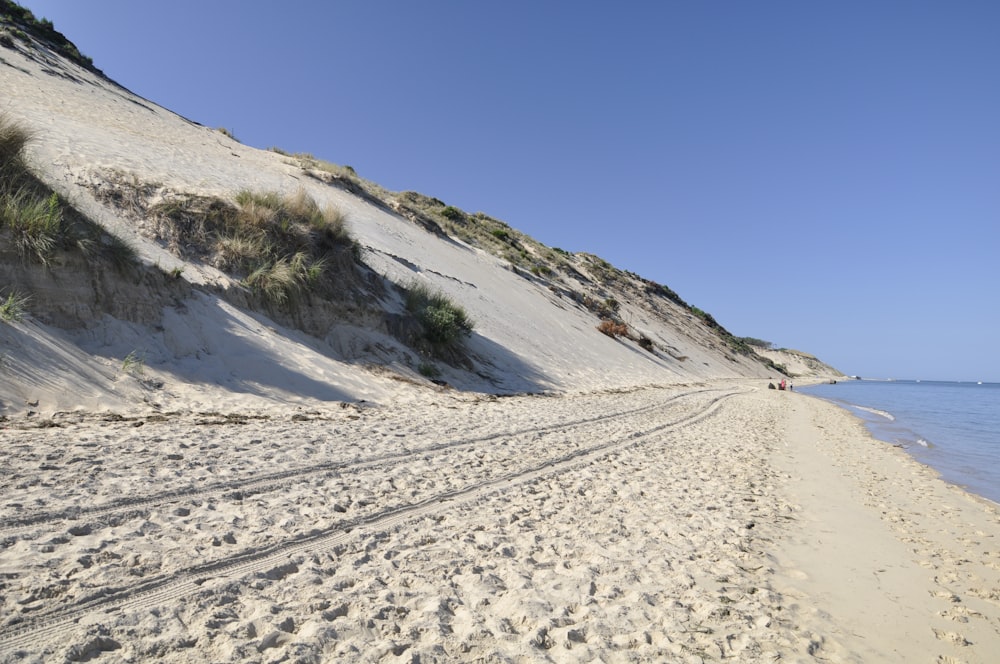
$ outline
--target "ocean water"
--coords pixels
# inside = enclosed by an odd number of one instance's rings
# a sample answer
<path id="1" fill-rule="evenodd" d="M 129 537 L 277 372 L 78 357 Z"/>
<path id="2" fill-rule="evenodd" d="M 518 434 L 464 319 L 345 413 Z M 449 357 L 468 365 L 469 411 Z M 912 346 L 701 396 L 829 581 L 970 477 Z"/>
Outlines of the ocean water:
<path id="1" fill-rule="evenodd" d="M 1000 383 L 949 382 L 941 381 L 892 381 L 850 380 L 831 385 L 827 384 L 802 387 L 795 390 L 832 401 L 860 417 L 875 438 L 904 447 L 915 459 L 939 472 L 944 480 L 1000 504 Z"/>

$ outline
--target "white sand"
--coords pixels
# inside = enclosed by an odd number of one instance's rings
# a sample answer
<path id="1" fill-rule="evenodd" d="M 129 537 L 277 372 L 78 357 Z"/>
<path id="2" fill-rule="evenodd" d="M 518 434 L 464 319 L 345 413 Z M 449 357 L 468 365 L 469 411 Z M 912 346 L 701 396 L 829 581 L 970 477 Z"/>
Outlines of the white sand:
<path id="1" fill-rule="evenodd" d="M 466 398 L 450 394 L 414 410 L 347 408 L 308 415 L 236 422 L 210 415 L 114 422 L 77 418 L 59 428 L 3 432 L 9 460 L 2 484 L 0 568 L 4 575 L 0 652 L 6 661 L 43 661 L 103 654 L 113 661 L 417 661 L 805 661 L 990 661 L 1000 646 L 1000 520 L 996 506 L 948 487 L 899 451 L 867 437 L 852 418 L 817 399 L 747 386 L 715 384 L 554 397 Z"/>

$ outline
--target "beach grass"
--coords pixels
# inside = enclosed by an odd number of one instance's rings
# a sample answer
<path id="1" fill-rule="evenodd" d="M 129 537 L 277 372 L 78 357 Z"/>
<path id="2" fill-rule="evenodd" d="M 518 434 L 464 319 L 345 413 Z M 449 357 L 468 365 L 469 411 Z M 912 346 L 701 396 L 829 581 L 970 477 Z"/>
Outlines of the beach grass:
<path id="1" fill-rule="evenodd" d="M 137 351 L 132 350 L 123 360 L 121 368 L 121 373 L 135 377 L 142 377 L 145 370 L 145 357 Z"/>
<path id="2" fill-rule="evenodd" d="M 0 321 L 7 323 L 13 323 L 22 321 L 27 312 L 27 307 L 30 300 L 30 296 L 14 291 L 8 293 L 6 299 L 0 299 Z"/>
<path id="3" fill-rule="evenodd" d="M 12 120 L 4 114 L 0 114 L 0 190 L 6 190 L 12 185 L 16 187 L 28 172 L 24 152 L 33 135 L 25 126 Z"/>
<path id="4" fill-rule="evenodd" d="M 162 230 L 179 255 L 193 253 L 232 276 L 265 301 L 280 306 L 290 305 L 298 296 L 311 292 L 328 295 L 337 292 L 331 269 L 335 256 L 344 250 L 358 258 L 359 249 L 347 229 L 345 213 L 333 206 L 322 207 L 303 189 L 290 193 L 244 189 L 235 193 L 231 202 L 218 197 L 177 194 L 152 206 L 150 214 L 169 222 Z"/>
<path id="5" fill-rule="evenodd" d="M 13 245 L 22 259 L 32 258 L 43 264 L 47 264 L 58 245 L 63 234 L 61 209 L 56 193 L 44 199 L 40 199 L 26 188 L 22 188 L 4 195 L 0 209 L 0 223 L 10 231 L 13 237 Z"/>
<path id="6" fill-rule="evenodd" d="M 10 234 L 9 242 L 21 259 L 49 266 L 56 251 L 63 249 L 76 249 L 86 256 L 98 255 L 120 272 L 137 262 L 138 258 L 136 250 L 124 240 L 110 233 L 81 215 L 34 175 L 27 161 L 26 150 L 34 135 L 31 131 L 0 113 L 0 230 Z"/>

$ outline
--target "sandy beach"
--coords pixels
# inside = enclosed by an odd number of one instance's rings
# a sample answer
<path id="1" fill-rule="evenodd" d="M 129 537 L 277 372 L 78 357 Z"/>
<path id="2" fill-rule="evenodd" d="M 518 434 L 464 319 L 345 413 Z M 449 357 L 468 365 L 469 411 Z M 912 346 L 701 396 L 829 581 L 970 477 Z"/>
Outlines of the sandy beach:
<path id="1" fill-rule="evenodd" d="M 349 407 L 258 418 L 242 414 L 180 414 L 139 417 L 65 415 L 46 428 L 24 428 L 31 420 L 11 421 L 3 434 L 7 450 L 0 509 L 3 621 L 0 637 L 2 661 L 129 661 L 306 662 L 337 661 L 607 661 L 860 661 L 989 662 L 1000 649 L 1000 513 L 997 506 L 946 485 L 900 450 L 873 440 L 848 413 L 804 395 L 771 391 L 757 381 L 640 388 L 560 396 L 475 397 L 443 392 L 419 409 Z"/>
<path id="2" fill-rule="evenodd" d="M 36 43 L 10 37 L 0 43 L 4 114 L 33 133 L 25 159 L 56 197 L 132 248 L 136 258 L 121 275 L 69 250 L 41 266 L 0 245 L 0 282 L 29 301 L 24 314 L 0 327 L 0 662 L 10 662 L 813 662 L 996 662 L 1000 651 L 1000 506 L 947 485 L 900 449 L 875 440 L 848 413 L 804 394 L 766 389 L 778 372 L 821 379 L 841 375 L 805 352 L 774 351 L 767 361 L 663 286 L 615 268 L 595 256 L 526 245 L 557 267 L 536 274 L 478 246 L 417 224 L 390 201 L 372 201 L 282 153 L 257 149 L 163 109 Z M 357 253 L 342 303 L 313 299 L 296 311 L 254 304 L 245 280 L 177 249 L 147 224 L 149 205 L 201 195 L 224 203 L 243 190 L 303 195 L 340 212 Z M 459 354 L 431 358 L 400 334 L 407 283 L 438 289 L 476 321 Z M 613 310 L 629 334 L 601 333 Z"/>

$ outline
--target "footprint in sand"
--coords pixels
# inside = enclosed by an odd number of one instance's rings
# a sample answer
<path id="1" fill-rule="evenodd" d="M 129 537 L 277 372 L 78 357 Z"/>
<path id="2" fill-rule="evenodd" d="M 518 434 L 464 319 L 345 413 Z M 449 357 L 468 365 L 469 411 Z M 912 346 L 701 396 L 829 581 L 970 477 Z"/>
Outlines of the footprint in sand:
<path id="1" fill-rule="evenodd" d="M 984 588 L 974 587 L 969 589 L 968 593 L 981 599 L 996 603 L 1000 603 L 1000 588 L 996 587 L 992 588 Z"/>
<path id="2" fill-rule="evenodd" d="M 935 636 L 940 640 L 946 641 L 957 646 L 967 646 L 972 644 L 963 636 L 956 632 L 933 629 Z"/>
<path id="3" fill-rule="evenodd" d="M 971 617 L 983 618 L 982 614 L 980 613 L 962 606 L 956 606 L 945 611 L 938 612 L 938 615 L 944 618 L 955 622 L 968 623 Z"/>
<path id="4" fill-rule="evenodd" d="M 115 651 L 121 648 L 121 644 L 110 637 L 105 630 L 101 630 L 102 633 L 91 635 L 81 644 L 71 646 L 66 653 L 65 657 L 67 661 L 76 662 L 83 662 L 98 658 L 104 653 Z"/>

